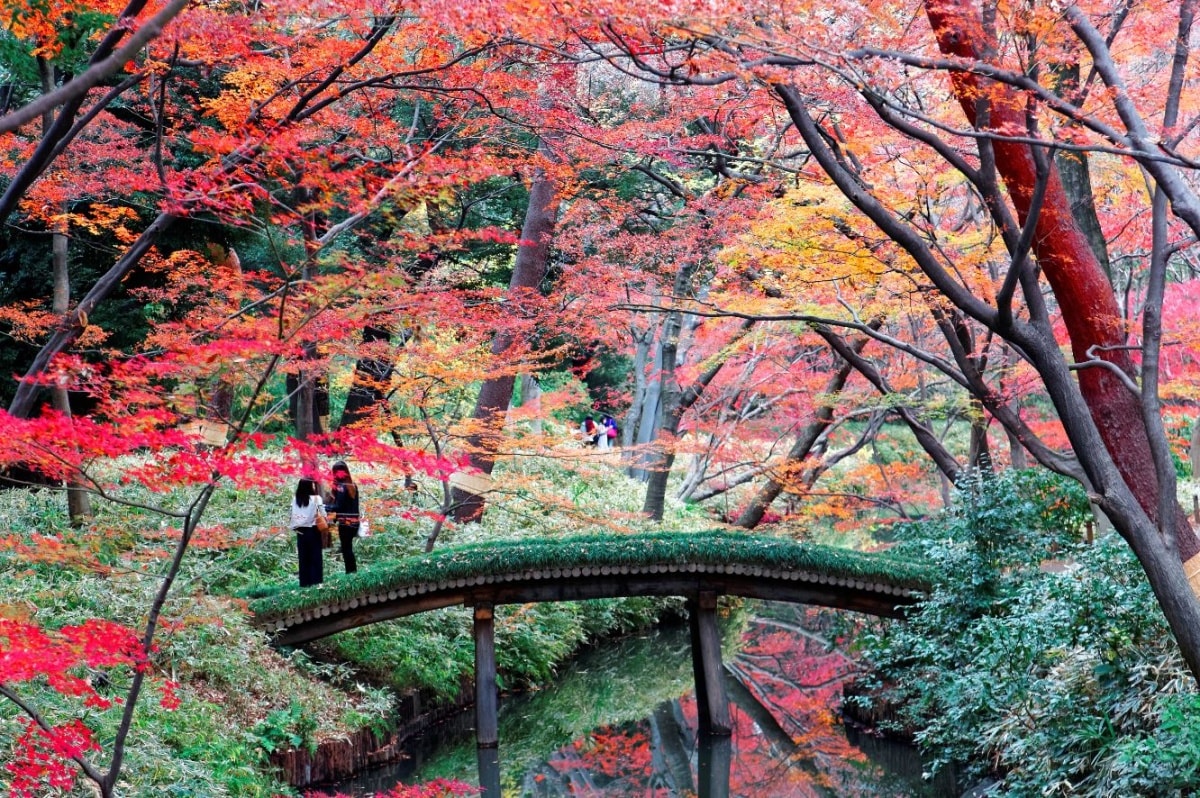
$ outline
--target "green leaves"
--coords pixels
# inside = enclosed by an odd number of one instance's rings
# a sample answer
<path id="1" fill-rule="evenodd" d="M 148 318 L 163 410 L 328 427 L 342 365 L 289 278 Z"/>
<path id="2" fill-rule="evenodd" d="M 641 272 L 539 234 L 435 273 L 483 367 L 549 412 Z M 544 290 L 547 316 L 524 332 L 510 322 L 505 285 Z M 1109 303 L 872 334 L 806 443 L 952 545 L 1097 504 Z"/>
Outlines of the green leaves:
<path id="1" fill-rule="evenodd" d="M 298 700 L 293 699 L 287 708 L 270 712 L 265 719 L 255 726 L 251 733 L 254 740 L 268 755 L 277 750 L 304 747 L 311 753 L 316 751 L 316 740 L 314 735 L 317 729 L 316 719 Z"/>
<path id="2" fill-rule="evenodd" d="M 934 769 L 954 764 L 969 776 L 987 774 L 1003 778 L 999 795 L 1174 795 L 1194 777 L 1197 695 L 1143 574 L 1120 539 L 1105 537 L 1090 546 L 1077 541 L 1086 506 L 1077 490 L 1040 475 L 1022 472 L 992 476 L 976 475 L 960 486 L 957 504 L 944 515 L 905 529 L 906 547 L 921 551 L 940 568 L 935 590 L 905 622 L 883 627 L 860 642 L 876 669 L 873 700 L 887 699 L 899 706 L 900 727 L 914 733 Z M 1054 570 L 1042 568 L 1051 556 L 1059 563 Z"/>

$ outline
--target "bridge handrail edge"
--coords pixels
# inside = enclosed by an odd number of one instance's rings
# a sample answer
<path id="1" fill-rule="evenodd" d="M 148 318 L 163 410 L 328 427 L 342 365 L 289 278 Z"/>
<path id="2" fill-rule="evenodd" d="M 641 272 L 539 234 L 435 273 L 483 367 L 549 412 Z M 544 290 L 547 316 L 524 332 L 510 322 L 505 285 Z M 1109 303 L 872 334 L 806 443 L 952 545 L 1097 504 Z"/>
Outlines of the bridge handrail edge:
<path id="1" fill-rule="evenodd" d="M 588 534 L 549 538 L 519 538 L 454 545 L 331 579 L 321 585 L 302 589 L 292 585 L 267 587 L 265 594 L 250 597 L 249 608 L 259 623 L 368 594 L 416 585 L 487 574 L 513 573 L 546 568 L 696 563 L 711 565 L 738 563 L 787 571 L 815 571 L 838 577 L 881 582 L 893 587 L 928 592 L 934 576 L 928 565 L 890 555 L 863 552 L 766 535 L 714 530 L 705 532 L 654 532 L 623 536 Z"/>

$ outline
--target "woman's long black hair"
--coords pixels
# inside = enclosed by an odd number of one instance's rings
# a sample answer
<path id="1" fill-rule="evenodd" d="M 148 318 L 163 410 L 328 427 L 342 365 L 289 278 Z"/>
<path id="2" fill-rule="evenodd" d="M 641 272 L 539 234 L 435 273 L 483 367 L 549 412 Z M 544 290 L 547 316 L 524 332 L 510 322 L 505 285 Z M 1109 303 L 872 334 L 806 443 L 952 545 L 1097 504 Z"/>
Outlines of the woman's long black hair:
<path id="1" fill-rule="evenodd" d="M 351 477 L 348 467 L 344 461 L 339 461 L 334 463 L 331 469 L 336 483 L 347 485 L 347 493 L 352 497 L 357 496 L 357 488 Z"/>
<path id="2" fill-rule="evenodd" d="M 301 478 L 298 483 L 295 494 L 295 501 L 298 507 L 308 507 L 310 498 L 317 495 L 317 489 L 315 481 L 310 478 Z"/>

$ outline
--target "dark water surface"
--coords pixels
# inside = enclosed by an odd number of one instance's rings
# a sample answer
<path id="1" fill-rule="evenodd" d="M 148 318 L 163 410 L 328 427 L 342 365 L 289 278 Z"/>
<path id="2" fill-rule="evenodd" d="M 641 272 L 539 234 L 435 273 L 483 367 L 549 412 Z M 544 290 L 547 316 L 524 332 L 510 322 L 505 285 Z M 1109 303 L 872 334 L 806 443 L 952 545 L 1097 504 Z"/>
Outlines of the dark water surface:
<path id="1" fill-rule="evenodd" d="M 727 740 L 699 737 L 688 631 L 685 626 L 671 626 L 604 646 L 571 663 L 556 683 L 536 693 L 502 698 L 500 705 L 500 775 L 503 795 L 548 798 L 560 796 L 699 796 L 703 798 L 851 798 L 948 798 L 959 794 L 949 774 L 928 784 L 913 748 L 846 730 L 839 713 L 841 686 L 855 672 L 854 662 L 824 641 L 817 611 L 785 603 L 755 605 L 744 623 L 727 625 L 723 642 L 734 732 Z M 397 786 L 444 777 L 480 783 L 471 711 L 414 740 L 406 760 L 337 785 L 336 791 L 360 798 Z"/>

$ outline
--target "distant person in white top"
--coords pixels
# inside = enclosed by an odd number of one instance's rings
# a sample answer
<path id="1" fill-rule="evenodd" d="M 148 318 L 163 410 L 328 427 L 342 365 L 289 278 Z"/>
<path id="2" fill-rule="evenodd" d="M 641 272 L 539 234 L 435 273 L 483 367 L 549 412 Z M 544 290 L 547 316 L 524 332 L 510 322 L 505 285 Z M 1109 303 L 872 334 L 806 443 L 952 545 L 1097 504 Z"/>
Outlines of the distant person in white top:
<path id="1" fill-rule="evenodd" d="M 321 535 L 317 527 L 317 516 L 325 518 L 325 512 L 321 503 L 316 482 L 309 478 L 301 478 L 297 485 L 291 511 L 290 525 L 297 535 L 298 573 L 300 587 L 320 584 L 323 580 L 323 559 Z"/>
<path id="2" fill-rule="evenodd" d="M 617 446 L 617 440 L 619 433 L 618 427 L 614 418 L 610 415 L 604 415 L 601 421 L 601 425 L 604 431 L 604 434 L 607 439 L 609 447 L 613 447 Z"/>

